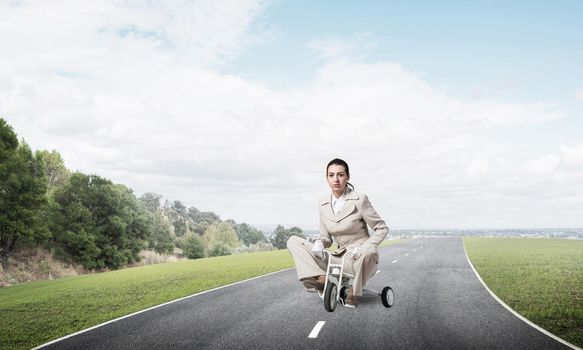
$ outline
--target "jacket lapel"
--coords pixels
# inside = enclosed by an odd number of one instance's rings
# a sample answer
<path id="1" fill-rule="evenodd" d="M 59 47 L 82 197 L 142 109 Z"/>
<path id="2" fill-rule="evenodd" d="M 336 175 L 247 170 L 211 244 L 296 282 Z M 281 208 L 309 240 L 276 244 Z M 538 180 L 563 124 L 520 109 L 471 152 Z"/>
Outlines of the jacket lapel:
<path id="1" fill-rule="evenodd" d="M 328 196 L 320 201 L 320 205 L 322 206 L 322 214 L 328 219 L 335 222 L 338 222 L 345 218 L 353 213 L 356 208 L 354 201 L 359 199 L 358 194 L 354 191 L 350 190 L 350 191 L 346 193 L 346 201 L 343 206 L 340 212 L 337 216 L 333 212 L 331 202 L 331 196 Z"/>
<path id="2" fill-rule="evenodd" d="M 334 221 L 336 220 L 336 216 L 334 214 L 332 210 L 331 201 L 331 197 L 330 195 L 320 200 L 321 210 L 322 214 L 328 219 Z"/>
<path id="3" fill-rule="evenodd" d="M 339 214 L 335 216 L 335 220 L 334 221 L 338 222 L 345 218 L 351 214 L 353 213 L 356 208 L 356 207 L 353 201 L 351 201 L 347 200 L 344 204 Z"/>

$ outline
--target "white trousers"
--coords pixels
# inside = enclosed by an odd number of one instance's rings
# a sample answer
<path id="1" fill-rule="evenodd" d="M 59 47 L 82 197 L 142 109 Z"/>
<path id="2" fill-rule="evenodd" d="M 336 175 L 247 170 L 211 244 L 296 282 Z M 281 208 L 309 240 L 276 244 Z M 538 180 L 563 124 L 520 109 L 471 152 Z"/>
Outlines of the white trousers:
<path id="1" fill-rule="evenodd" d="M 287 247 L 294 261 L 298 278 L 299 279 L 315 276 L 326 275 L 327 260 L 315 256 L 312 251 L 313 244 L 307 240 L 296 236 L 291 236 L 287 242 Z M 362 296 L 362 289 L 368 280 L 376 273 L 379 259 L 377 249 L 373 246 L 363 245 L 360 256 L 355 260 L 350 251 L 346 252 L 346 256 L 343 267 L 345 272 L 354 276 L 353 285 L 353 295 L 358 296 Z M 330 255 L 332 260 L 331 263 L 340 264 L 342 260 L 342 256 L 338 256 Z"/>

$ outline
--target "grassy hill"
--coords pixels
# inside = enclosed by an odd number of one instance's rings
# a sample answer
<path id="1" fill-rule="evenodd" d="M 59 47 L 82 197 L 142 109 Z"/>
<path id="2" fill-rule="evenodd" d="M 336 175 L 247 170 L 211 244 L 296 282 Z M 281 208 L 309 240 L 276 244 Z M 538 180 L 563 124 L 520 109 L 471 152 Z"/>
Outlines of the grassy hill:
<path id="1" fill-rule="evenodd" d="M 578 346 L 583 346 L 583 240 L 539 239 L 499 238 L 466 238 L 464 240 L 468 255 L 482 279 L 495 294 L 514 310 L 534 323 L 556 335 Z"/>

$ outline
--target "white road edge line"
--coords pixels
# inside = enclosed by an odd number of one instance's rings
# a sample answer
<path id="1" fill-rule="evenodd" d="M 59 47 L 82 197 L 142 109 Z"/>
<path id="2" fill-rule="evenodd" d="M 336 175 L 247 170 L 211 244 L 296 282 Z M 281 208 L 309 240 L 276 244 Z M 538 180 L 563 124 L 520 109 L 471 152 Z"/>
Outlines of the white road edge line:
<path id="1" fill-rule="evenodd" d="M 467 261 L 478 279 L 494 299 L 505 308 L 517 317 L 530 326 L 559 342 L 574 349 L 579 350 L 583 350 L 580 348 L 553 334 L 539 326 L 530 321 L 521 315 L 510 307 L 497 296 L 485 283 L 471 262 L 467 253 L 466 247 L 462 239 L 462 242 Z"/>
<path id="2" fill-rule="evenodd" d="M 308 337 L 314 339 L 318 337 L 319 333 L 324 325 L 325 323 L 325 321 L 319 321 L 314 327 Z"/>
<path id="3" fill-rule="evenodd" d="M 267 274 L 254 277 L 249 279 L 236 282 L 227 285 L 221 286 L 177 299 L 157 305 L 114 319 L 108 321 L 79 331 L 54 340 L 38 346 L 30 350 L 36 350 L 53 344 L 58 342 L 69 338 L 92 330 L 106 325 L 117 321 L 137 315 L 154 309 L 190 298 L 200 295 L 218 290 L 239 284 L 264 277 L 274 274 L 279 273 L 293 269 L 294 267 L 282 270 L 273 272 Z"/>
<path id="4" fill-rule="evenodd" d="M 393 265 L 395 263 L 398 262 L 398 259 L 393 261 L 392 262 Z"/>

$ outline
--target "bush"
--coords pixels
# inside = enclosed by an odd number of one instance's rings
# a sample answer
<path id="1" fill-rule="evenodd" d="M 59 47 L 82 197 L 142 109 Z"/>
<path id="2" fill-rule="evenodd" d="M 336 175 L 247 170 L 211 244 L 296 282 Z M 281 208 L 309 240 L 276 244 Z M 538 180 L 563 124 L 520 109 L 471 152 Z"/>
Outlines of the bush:
<path id="1" fill-rule="evenodd" d="M 160 254 L 155 251 L 149 250 L 144 250 L 140 252 L 141 262 L 144 265 L 150 265 L 154 264 L 167 263 L 179 261 L 176 255 Z"/>
<path id="2" fill-rule="evenodd" d="M 205 256 L 204 246 L 202 241 L 200 237 L 196 234 L 191 234 L 187 236 L 183 239 L 181 243 L 181 247 L 183 251 L 183 253 L 187 258 L 192 259 L 204 258 Z"/>
<path id="3" fill-rule="evenodd" d="M 218 256 L 231 255 L 231 250 L 225 245 L 221 243 L 215 243 L 210 247 L 209 252 L 209 256 L 214 257 L 214 256 Z"/>

